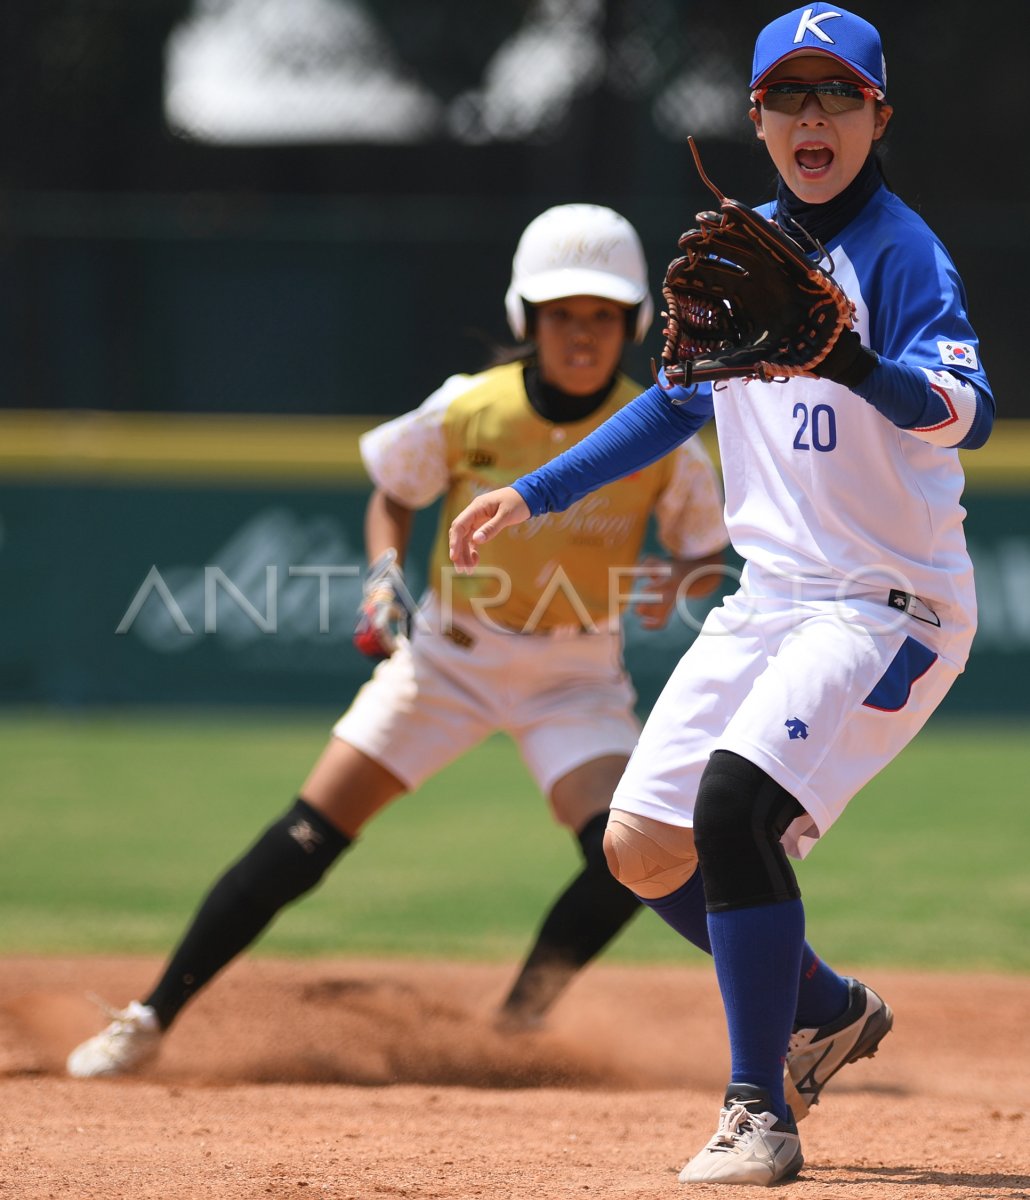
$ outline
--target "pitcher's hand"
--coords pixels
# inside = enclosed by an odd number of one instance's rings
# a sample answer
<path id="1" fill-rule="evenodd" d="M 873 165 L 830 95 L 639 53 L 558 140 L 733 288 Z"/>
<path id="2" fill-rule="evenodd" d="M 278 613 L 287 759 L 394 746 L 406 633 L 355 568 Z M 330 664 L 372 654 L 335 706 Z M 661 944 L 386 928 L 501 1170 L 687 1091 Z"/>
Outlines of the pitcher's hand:
<path id="1" fill-rule="evenodd" d="M 479 561 L 478 547 L 491 539 L 504 528 L 526 521 L 531 514 L 524 500 L 514 488 L 505 487 L 477 497 L 453 520 L 449 532 L 449 556 L 459 573 L 470 574 Z"/>

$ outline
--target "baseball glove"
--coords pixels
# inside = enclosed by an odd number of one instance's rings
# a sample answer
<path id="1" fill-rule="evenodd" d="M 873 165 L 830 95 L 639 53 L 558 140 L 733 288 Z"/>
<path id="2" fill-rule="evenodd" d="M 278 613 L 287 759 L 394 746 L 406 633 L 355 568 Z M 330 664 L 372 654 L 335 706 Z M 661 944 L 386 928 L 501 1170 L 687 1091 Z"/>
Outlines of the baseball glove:
<path id="1" fill-rule="evenodd" d="M 362 600 L 358 610 L 358 620 L 352 640 L 355 647 L 368 657 L 378 660 L 388 658 L 394 653 L 401 638 L 409 636 L 415 606 L 405 583 L 403 573 L 398 563 L 396 550 L 390 549 L 380 555 L 370 566 L 364 579 Z"/>
<path id="2" fill-rule="evenodd" d="M 767 381 L 809 373 L 846 383 L 863 378 L 877 361 L 852 329 L 855 308 L 831 274 L 806 253 L 805 248 L 774 223 L 738 201 L 725 197 L 706 176 L 692 137 L 689 142 L 700 175 L 719 200 L 719 211 L 697 213 L 699 227 L 685 232 L 677 242 L 683 254 L 668 266 L 662 290 L 666 306 L 662 363 L 668 384 L 684 386 L 734 377 Z M 828 259 L 822 247 L 812 238 L 811 249 Z"/>

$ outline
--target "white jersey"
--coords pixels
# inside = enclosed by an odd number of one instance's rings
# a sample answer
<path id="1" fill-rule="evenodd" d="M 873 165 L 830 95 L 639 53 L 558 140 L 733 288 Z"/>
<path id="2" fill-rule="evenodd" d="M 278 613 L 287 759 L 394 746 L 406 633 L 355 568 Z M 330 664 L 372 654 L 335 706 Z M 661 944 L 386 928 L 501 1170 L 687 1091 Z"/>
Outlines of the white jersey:
<path id="1" fill-rule="evenodd" d="M 619 470 L 633 469 L 700 427 L 714 412 L 724 481 L 727 526 L 734 549 L 747 561 L 743 588 L 752 594 L 806 600 L 866 597 L 887 600 L 892 589 L 914 594 L 933 607 L 946 609 L 953 628 L 971 631 L 976 618 L 973 576 L 962 528 L 965 513 L 960 503 L 964 478 L 958 451 L 932 429 L 900 429 L 862 397 L 825 379 L 795 377 L 783 383 L 728 381 L 689 392 L 655 388 L 639 397 L 588 442 L 515 484 L 533 513 L 560 510 Z M 944 248 L 922 220 L 897 197 L 882 187 L 829 247 L 838 280 L 856 305 L 856 332 L 881 357 L 924 371 L 935 389 L 946 394 L 949 383 L 991 396 L 967 313 L 963 286 Z"/>
<path id="2" fill-rule="evenodd" d="M 971 614 L 975 611 L 972 569 L 962 530 L 964 476 L 957 449 L 938 445 L 896 426 L 847 388 L 824 380 L 798 377 L 784 383 L 730 382 L 713 397 L 727 499 L 727 521 L 735 548 L 749 562 L 748 587 L 760 594 L 776 594 L 801 582 L 801 594 L 812 599 L 884 593 L 896 588 Z M 972 360 L 964 374 L 982 383 L 962 287 L 947 255 L 924 221 L 883 188 L 831 249 L 837 280 L 856 307 L 855 328 L 865 343 L 887 358 L 927 369 L 954 367 L 950 347 L 963 346 Z"/>
<path id="3" fill-rule="evenodd" d="M 965 480 L 957 451 L 929 445 L 887 421 L 873 407 L 847 389 L 824 381 L 796 378 L 785 384 L 732 381 L 715 395 L 715 410 L 726 497 L 726 520 L 734 547 L 748 563 L 744 590 L 757 595 L 794 595 L 807 599 L 837 599 L 903 590 L 936 604 L 971 612 L 975 606 L 972 570 L 961 525 L 965 514 L 959 502 Z M 833 454 L 846 444 L 856 448 L 855 453 Z"/>
<path id="4" fill-rule="evenodd" d="M 514 484 L 534 514 L 561 510 L 620 471 L 637 470 L 716 416 L 730 541 L 747 563 L 741 589 L 712 612 L 657 700 L 612 806 L 675 825 L 691 825 L 698 783 L 713 750 L 728 750 L 754 763 L 800 801 L 805 810 L 782 839 L 789 853 L 803 855 L 840 815 L 850 798 L 907 744 L 939 704 L 965 663 L 975 624 L 974 578 L 962 531 L 962 470 L 956 446 L 973 426 L 961 405 L 992 398 L 966 314 L 963 286 L 946 252 L 920 218 L 883 187 L 829 247 L 838 279 L 856 306 L 856 328 L 864 343 L 883 358 L 923 372 L 942 412 L 940 423 L 901 429 L 859 394 L 823 379 L 795 377 L 782 384 L 733 381 L 694 390 L 650 388 L 579 446 Z"/>

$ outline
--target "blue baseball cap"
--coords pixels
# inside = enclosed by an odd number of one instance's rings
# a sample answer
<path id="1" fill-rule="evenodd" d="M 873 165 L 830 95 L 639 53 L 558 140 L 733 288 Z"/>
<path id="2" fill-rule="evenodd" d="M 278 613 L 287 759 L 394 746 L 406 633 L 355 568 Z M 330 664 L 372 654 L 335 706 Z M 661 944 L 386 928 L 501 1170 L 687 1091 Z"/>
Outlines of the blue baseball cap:
<path id="1" fill-rule="evenodd" d="M 882 92 L 886 93 L 886 67 L 879 33 L 874 26 L 862 18 L 842 8 L 823 3 L 815 3 L 794 10 L 769 23 L 759 34 L 755 44 L 751 88 L 757 87 L 765 76 L 786 59 L 803 54 L 821 53 L 835 59 Z"/>

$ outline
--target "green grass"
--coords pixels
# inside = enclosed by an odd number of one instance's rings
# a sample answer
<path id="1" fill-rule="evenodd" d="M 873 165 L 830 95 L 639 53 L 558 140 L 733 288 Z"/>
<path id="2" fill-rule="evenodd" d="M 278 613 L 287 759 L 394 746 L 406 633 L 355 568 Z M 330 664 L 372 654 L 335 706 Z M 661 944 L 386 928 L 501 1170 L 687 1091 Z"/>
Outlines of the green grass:
<path id="1" fill-rule="evenodd" d="M 4 714 L 0 719 L 0 952 L 166 953 L 214 876 L 285 808 L 325 742 L 332 714 L 213 713 Z M 929 729 L 852 803 L 836 829 L 799 869 L 812 941 L 827 957 L 846 966 L 872 965 L 1030 971 L 1030 807 L 1026 802 L 1030 741 L 1021 728 L 940 723 Z M 572 841 L 553 823 L 509 740 L 497 736 L 381 815 L 321 887 L 281 918 L 259 945 L 261 953 L 443 956 L 500 961 L 522 954 L 550 898 L 578 868 Z M 645 912 L 608 952 L 612 961 L 675 962 L 701 959 L 651 914 Z"/>

